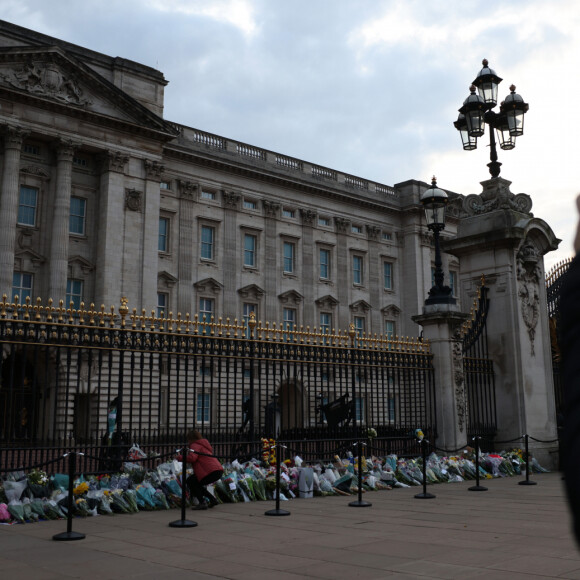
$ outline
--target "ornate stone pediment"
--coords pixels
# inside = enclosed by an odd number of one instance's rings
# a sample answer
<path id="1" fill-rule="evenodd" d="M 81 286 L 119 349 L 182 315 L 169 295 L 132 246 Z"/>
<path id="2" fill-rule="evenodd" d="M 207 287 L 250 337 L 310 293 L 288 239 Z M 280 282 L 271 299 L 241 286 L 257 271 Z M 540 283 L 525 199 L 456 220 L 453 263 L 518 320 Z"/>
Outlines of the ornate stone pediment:
<path id="1" fill-rule="evenodd" d="M 393 317 L 397 317 L 401 314 L 401 309 L 393 304 L 390 304 L 381 309 L 381 313 L 385 316 Z"/>
<path id="2" fill-rule="evenodd" d="M 32 46 L 30 47 L 14 47 L 0 55 L 0 86 L 20 95 L 19 99 L 38 100 L 40 105 L 46 108 L 47 102 L 74 107 L 77 111 L 75 116 L 99 117 L 123 124 L 128 123 L 145 131 L 165 134 L 165 139 L 171 139 L 178 133 L 174 126 L 154 113 L 61 47 L 57 46 Z"/>
<path id="3" fill-rule="evenodd" d="M 95 265 L 83 257 L 79 255 L 76 255 L 69 258 L 68 263 L 69 268 L 71 271 L 73 278 L 79 277 L 77 273 L 81 273 L 85 275 L 89 273 L 95 269 Z"/>
<path id="4" fill-rule="evenodd" d="M 278 295 L 279 300 L 283 303 L 288 303 L 292 304 L 297 305 L 302 302 L 303 298 L 301 294 L 294 290 L 291 290 Z"/>
<path id="5" fill-rule="evenodd" d="M 218 294 L 221 292 L 223 285 L 213 278 L 207 278 L 202 280 L 198 281 L 193 285 L 196 290 L 200 292 L 211 292 L 214 294 Z"/>
<path id="6" fill-rule="evenodd" d="M 162 271 L 158 273 L 158 284 L 163 285 L 168 288 L 172 288 L 178 281 L 177 278 L 166 271 Z"/>
<path id="7" fill-rule="evenodd" d="M 265 293 L 265 291 L 261 288 L 255 284 L 251 284 L 239 289 L 238 290 L 238 294 L 244 298 L 249 299 L 260 300 Z"/>
<path id="8" fill-rule="evenodd" d="M 318 298 L 315 302 L 318 306 L 322 308 L 331 309 L 338 305 L 339 301 L 331 295 L 325 295 L 325 296 Z"/>
<path id="9" fill-rule="evenodd" d="M 350 310 L 354 313 L 366 313 L 371 309 L 371 305 L 367 302 L 363 300 L 360 300 L 353 303 L 349 306 Z"/>
<path id="10" fill-rule="evenodd" d="M 46 261 L 46 258 L 33 250 L 29 248 L 24 249 L 15 253 L 15 270 L 20 270 L 35 269 Z"/>

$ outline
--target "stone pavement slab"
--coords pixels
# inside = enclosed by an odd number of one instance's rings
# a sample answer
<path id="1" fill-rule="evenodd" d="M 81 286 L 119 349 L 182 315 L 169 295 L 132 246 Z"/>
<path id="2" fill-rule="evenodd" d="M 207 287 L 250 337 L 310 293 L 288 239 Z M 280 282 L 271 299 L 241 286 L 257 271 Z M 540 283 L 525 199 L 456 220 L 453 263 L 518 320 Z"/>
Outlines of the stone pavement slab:
<path id="1" fill-rule="evenodd" d="M 420 487 L 367 493 L 363 497 L 372 507 L 352 507 L 347 504 L 355 498 L 333 497 L 291 500 L 282 505 L 291 515 L 282 517 L 263 515 L 275 502 L 228 503 L 203 512 L 187 511 L 186 517 L 199 523 L 195 528 L 171 528 L 167 525 L 182 516 L 179 510 L 73 519 L 73 530 L 87 534 L 83 541 L 53 542 L 52 535 L 66 531 L 66 521 L 51 521 L 22 525 L 0 526 L 0 568 L 3 577 L 36 580 L 78 578 L 119 579 L 155 579 L 182 575 L 193 580 L 227 579 L 238 580 L 358 579 L 372 580 L 385 578 L 416 579 L 538 579 L 563 578 L 580 580 L 580 554 L 573 537 L 560 473 L 534 475 L 537 486 L 519 486 L 520 477 L 486 480 L 487 492 L 469 492 L 470 482 L 428 486 L 435 499 L 415 499 Z"/>

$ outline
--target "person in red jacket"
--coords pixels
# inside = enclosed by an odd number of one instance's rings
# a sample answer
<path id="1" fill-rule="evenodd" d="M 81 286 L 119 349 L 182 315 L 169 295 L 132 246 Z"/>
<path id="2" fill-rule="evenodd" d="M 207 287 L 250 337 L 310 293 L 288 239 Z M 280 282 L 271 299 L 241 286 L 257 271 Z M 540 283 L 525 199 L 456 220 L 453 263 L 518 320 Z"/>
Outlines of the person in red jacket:
<path id="1" fill-rule="evenodd" d="M 223 474 L 223 468 L 221 464 L 213 454 L 213 448 L 207 439 L 203 438 L 201 434 L 196 430 L 192 430 L 187 433 L 187 438 L 189 445 L 189 451 L 187 455 L 186 462 L 192 464 L 194 471 L 186 480 L 191 496 L 196 497 L 199 503 L 191 509 L 204 510 L 208 507 L 214 507 L 218 503 L 212 494 L 207 491 L 206 486 L 209 484 L 219 480 Z M 177 460 L 182 462 L 182 457 L 178 455 Z M 204 503 L 206 498 L 209 504 Z"/>

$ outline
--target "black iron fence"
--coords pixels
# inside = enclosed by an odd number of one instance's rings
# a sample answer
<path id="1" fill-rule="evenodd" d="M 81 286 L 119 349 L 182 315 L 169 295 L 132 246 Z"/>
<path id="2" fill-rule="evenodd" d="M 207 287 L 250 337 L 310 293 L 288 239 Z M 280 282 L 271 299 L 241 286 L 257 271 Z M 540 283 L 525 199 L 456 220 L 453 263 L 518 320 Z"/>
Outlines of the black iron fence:
<path id="1" fill-rule="evenodd" d="M 572 257 L 557 264 L 550 271 L 546 276 L 546 294 L 549 322 L 553 377 L 554 385 L 555 405 L 558 418 L 558 426 L 561 427 L 561 417 L 563 413 L 563 394 L 561 382 L 560 365 L 560 342 L 559 338 L 560 314 L 560 296 L 562 284 L 565 275 L 573 259 Z"/>
<path id="2" fill-rule="evenodd" d="M 373 443 L 378 453 L 415 453 L 408 435 L 419 427 L 434 441 L 436 434 L 432 360 L 428 344 L 413 340 L 393 340 L 356 333 L 353 327 L 347 332 L 330 333 L 258 323 L 252 316 L 245 325 L 235 321 L 155 318 L 130 312 L 124 300 L 118 311 L 64 308 L 38 302 L 10 303 L 0 302 L 0 455 L 0 467 L 37 464 L 74 446 L 87 454 L 85 471 L 107 470 L 109 460 L 122 458 L 129 445 L 136 442 L 148 451 L 164 454 L 183 444 L 187 430 L 196 428 L 213 442 L 218 456 L 229 458 L 259 454 L 262 437 L 282 439 L 308 459 L 329 457 L 366 435 L 369 427 L 377 431 Z"/>

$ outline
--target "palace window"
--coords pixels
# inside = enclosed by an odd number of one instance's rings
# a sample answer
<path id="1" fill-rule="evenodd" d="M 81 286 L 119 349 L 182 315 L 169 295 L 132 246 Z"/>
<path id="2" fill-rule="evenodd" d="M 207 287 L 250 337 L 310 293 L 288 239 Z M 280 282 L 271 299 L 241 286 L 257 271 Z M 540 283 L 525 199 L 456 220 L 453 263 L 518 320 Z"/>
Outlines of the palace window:
<path id="1" fill-rule="evenodd" d="M 17 223 L 21 225 L 30 226 L 36 226 L 36 215 L 38 204 L 38 189 L 36 188 L 21 185 L 20 190 Z"/>
<path id="2" fill-rule="evenodd" d="M 326 249 L 320 249 L 319 253 L 320 267 L 320 278 L 325 280 L 329 280 L 331 276 L 331 255 L 330 250 Z"/>
<path id="3" fill-rule="evenodd" d="M 362 285 L 363 281 L 363 257 L 355 255 L 352 257 L 353 279 L 353 283 L 356 285 Z"/>
<path id="4" fill-rule="evenodd" d="M 207 260 L 214 260 L 214 250 L 215 228 L 210 226 L 203 225 L 201 229 L 201 250 L 200 254 L 202 259 Z"/>
<path id="5" fill-rule="evenodd" d="M 32 298 L 33 279 L 33 275 L 28 273 L 18 272 L 13 272 L 12 297 L 12 301 L 14 302 L 17 295 L 21 304 L 28 297 Z"/>
<path id="6" fill-rule="evenodd" d="M 199 423 L 209 423 L 210 419 L 211 404 L 211 400 L 210 393 L 198 393 L 197 396 L 196 421 Z"/>
<path id="7" fill-rule="evenodd" d="M 158 245 L 158 251 L 164 253 L 168 252 L 169 244 L 169 218 L 164 217 L 160 217 L 159 220 Z"/>
<path id="8" fill-rule="evenodd" d="M 82 198 L 72 196 L 70 202 L 69 227 L 69 233 L 80 235 L 85 235 L 86 206 L 86 200 Z"/>
<path id="9" fill-rule="evenodd" d="M 250 234 L 244 234 L 244 266 L 254 268 L 256 267 L 257 236 Z"/>
<path id="10" fill-rule="evenodd" d="M 157 293 L 157 318 L 167 317 L 168 313 L 168 293 Z"/>
<path id="11" fill-rule="evenodd" d="M 81 302 L 83 301 L 83 281 L 76 279 L 67 279 L 66 300 L 66 307 L 69 307 L 72 301 L 72 308 L 78 310 L 80 309 Z"/>
<path id="12" fill-rule="evenodd" d="M 392 290 L 393 286 L 392 271 L 392 263 L 388 262 L 383 262 L 383 281 L 385 290 Z"/>
<path id="13" fill-rule="evenodd" d="M 295 244 L 290 242 L 283 242 L 283 267 L 284 273 L 294 273 L 295 269 Z"/>

